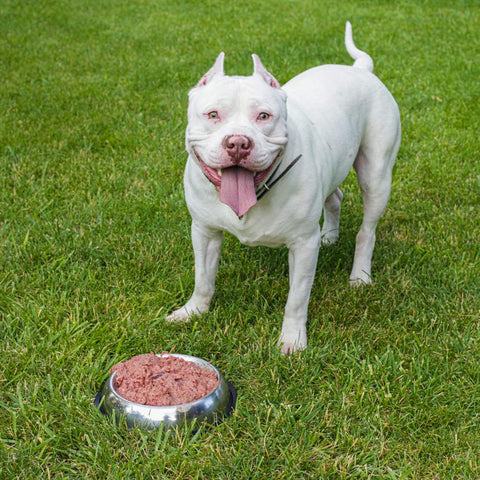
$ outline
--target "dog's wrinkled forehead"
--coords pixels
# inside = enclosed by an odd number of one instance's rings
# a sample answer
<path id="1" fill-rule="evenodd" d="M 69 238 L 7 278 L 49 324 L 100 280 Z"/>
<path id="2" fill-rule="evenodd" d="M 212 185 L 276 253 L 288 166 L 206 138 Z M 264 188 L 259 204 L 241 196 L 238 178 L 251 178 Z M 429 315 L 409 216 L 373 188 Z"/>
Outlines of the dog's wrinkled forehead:
<path id="1" fill-rule="evenodd" d="M 236 110 L 241 110 L 245 108 L 257 108 L 269 110 L 283 110 L 286 99 L 286 95 L 281 89 L 275 90 L 268 86 L 260 79 L 253 76 L 248 77 L 222 76 L 221 78 L 215 79 L 205 86 L 200 87 L 196 87 L 190 91 L 189 96 L 190 102 L 196 104 L 196 108 L 200 111 L 206 111 L 223 107 Z"/>
<path id="2" fill-rule="evenodd" d="M 189 95 L 190 103 L 196 103 L 199 110 L 214 108 L 218 105 L 232 105 L 237 101 L 243 106 L 247 105 L 254 106 L 259 103 L 259 107 L 263 106 L 283 110 L 286 100 L 286 94 L 281 88 L 279 83 L 265 68 L 257 56 L 253 54 L 254 64 L 254 73 L 250 76 L 228 76 L 224 74 L 223 64 L 224 54 L 220 53 L 214 65 L 202 78 L 194 88 L 190 90 Z"/>

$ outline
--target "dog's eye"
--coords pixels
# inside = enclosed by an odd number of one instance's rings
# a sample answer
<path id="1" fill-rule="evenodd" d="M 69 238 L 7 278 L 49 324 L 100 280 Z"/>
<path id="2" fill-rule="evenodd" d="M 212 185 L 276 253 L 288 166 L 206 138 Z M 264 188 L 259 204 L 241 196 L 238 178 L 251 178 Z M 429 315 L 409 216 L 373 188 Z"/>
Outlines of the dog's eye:
<path id="1" fill-rule="evenodd" d="M 219 117 L 218 112 L 216 111 L 212 111 L 207 114 L 208 119 L 218 119 Z"/>
<path id="2" fill-rule="evenodd" d="M 271 115 L 265 112 L 261 112 L 257 117 L 257 120 L 264 121 L 269 119 Z"/>

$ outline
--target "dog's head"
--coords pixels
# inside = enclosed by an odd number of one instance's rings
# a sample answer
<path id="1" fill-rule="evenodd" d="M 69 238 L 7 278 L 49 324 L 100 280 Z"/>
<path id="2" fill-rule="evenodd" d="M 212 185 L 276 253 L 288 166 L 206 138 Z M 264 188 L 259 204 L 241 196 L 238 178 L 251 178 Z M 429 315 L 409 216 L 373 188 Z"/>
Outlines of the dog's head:
<path id="1" fill-rule="evenodd" d="M 186 132 L 186 147 L 192 158 L 198 162 L 206 176 L 215 184 L 220 193 L 221 200 L 228 204 L 241 216 L 246 205 L 232 204 L 224 199 L 238 195 L 240 204 L 246 199 L 252 204 L 255 187 L 266 179 L 283 151 L 287 142 L 287 124 L 286 95 L 275 78 L 265 69 L 257 55 L 253 55 L 254 71 L 251 76 L 245 77 L 225 75 L 223 66 L 224 54 L 221 52 L 213 66 L 189 93 L 188 124 Z"/>

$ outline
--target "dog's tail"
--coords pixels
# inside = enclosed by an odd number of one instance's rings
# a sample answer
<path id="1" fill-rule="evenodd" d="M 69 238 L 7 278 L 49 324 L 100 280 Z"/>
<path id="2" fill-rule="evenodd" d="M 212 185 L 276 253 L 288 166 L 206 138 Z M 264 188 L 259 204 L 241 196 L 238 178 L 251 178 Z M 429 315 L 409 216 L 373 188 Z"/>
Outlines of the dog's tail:
<path id="1" fill-rule="evenodd" d="M 349 54 L 355 61 L 353 65 L 355 67 L 362 68 L 367 70 L 373 72 L 374 63 L 371 57 L 365 52 L 358 49 L 355 45 L 353 39 L 352 28 L 351 24 L 348 20 L 346 23 L 345 38 L 345 43 L 346 49 Z"/>

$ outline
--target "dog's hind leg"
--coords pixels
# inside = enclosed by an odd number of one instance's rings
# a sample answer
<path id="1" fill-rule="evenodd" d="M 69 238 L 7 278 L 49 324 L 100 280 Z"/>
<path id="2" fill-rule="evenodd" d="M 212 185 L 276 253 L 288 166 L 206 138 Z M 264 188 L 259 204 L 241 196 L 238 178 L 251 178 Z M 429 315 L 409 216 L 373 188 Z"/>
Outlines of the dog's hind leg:
<path id="1" fill-rule="evenodd" d="M 393 167 L 400 143 L 400 125 L 398 121 L 397 127 L 387 129 L 389 136 L 383 131 L 383 138 L 371 131 L 371 138 L 376 137 L 373 142 L 367 142 L 361 147 L 354 164 L 363 199 L 363 211 L 364 215 L 360 230 L 357 235 L 354 262 L 350 277 L 351 286 L 371 283 L 371 263 L 376 237 L 375 233 L 377 224 L 383 213 L 388 201 L 391 189 L 392 173 Z M 378 138 L 384 140 L 378 143 Z"/>
<path id="2" fill-rule="evenodd" d="M 351 285 L 371 284 L 371 263 L 376 237 L 375 233 L 377 224 L 381 217 L 387 204 L 390 193 L 391 185 L 391 169 L 386 169 L 387 171 L 375 174 L 370 171 L 368 164 L 370 163 L 363 152 L 359 152 L 354 166 L 357 173 L 358 179 L 362 194 L 364 215 L 360 230 L 356 237 L 356 245 L 353 265 L 350 277 L 350 281 Z"/>
<path id="3" fill-rule="evenodd" d="M 325 201 L 324 210 L 324 216 L 321 234 L 321 240 L 322 244 L 327 245 L 335 243 L 338 239 L 339 235 L 339 228 L 341 208 L 341 203 L 343 199 L 343 194 L 338 187 L 331 195 L 329 195 Z"/>

